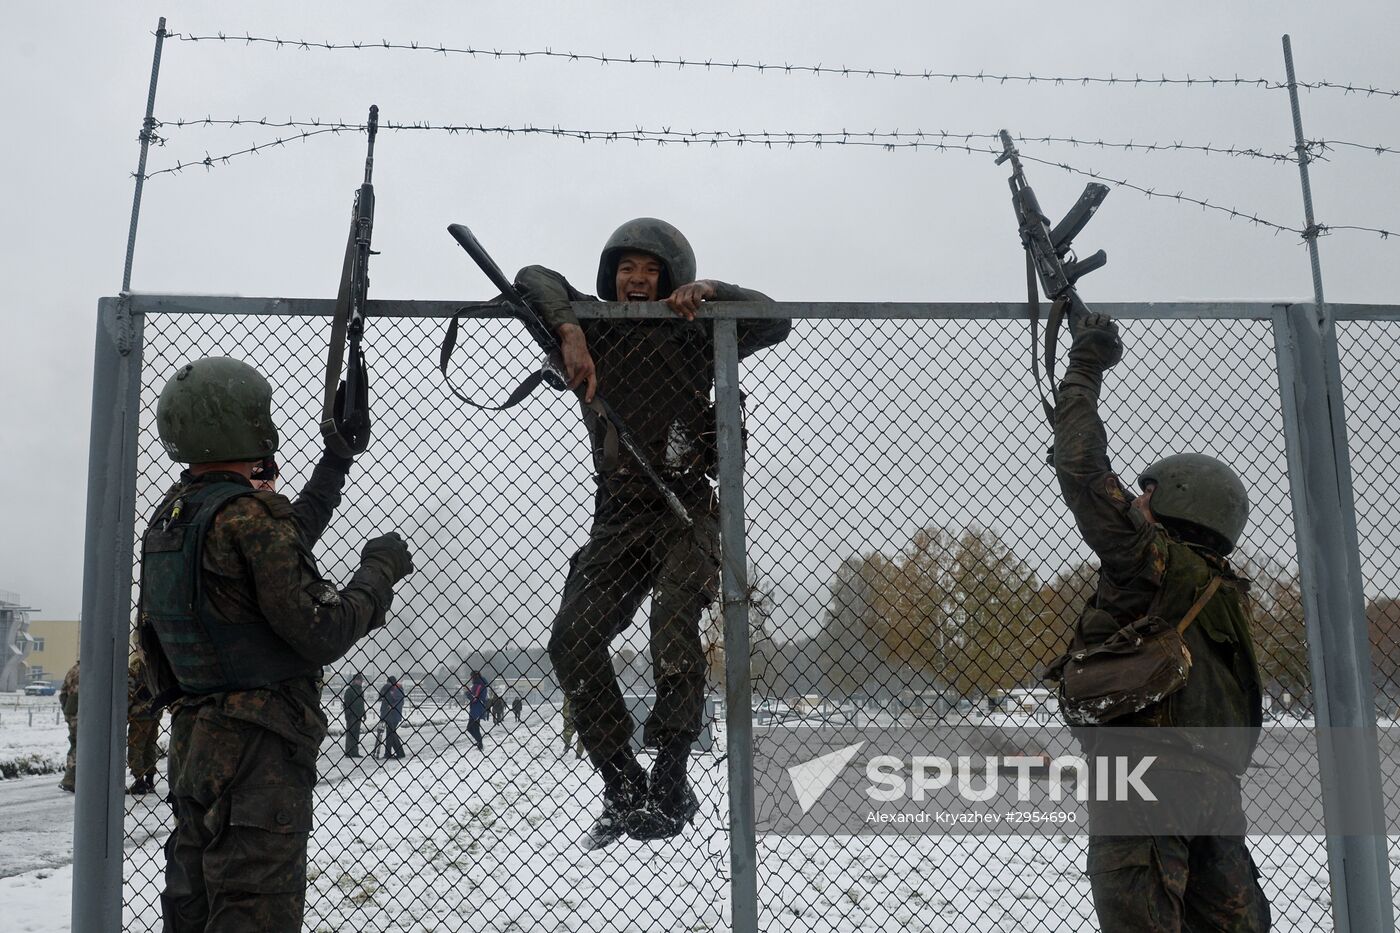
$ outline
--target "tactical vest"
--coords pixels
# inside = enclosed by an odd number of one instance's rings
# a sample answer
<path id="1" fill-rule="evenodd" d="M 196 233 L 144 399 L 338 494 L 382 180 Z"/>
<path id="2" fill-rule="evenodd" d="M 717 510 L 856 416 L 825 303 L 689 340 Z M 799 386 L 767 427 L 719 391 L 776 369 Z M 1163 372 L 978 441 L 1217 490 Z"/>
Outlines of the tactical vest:
<path id="1" fill-rule="evenodd" d="M 210 482 L 188 485 L 180 495 L 157 511 L 142 541 L 141 617 L 153 628 L 180 688 L 188 694 L 208 694 L 265 687 L 299 677 L 317 677 L 320 667 L 303 658 L 263 620 L 246 624 L 228 624 L 211 613 L 203 584 L 204 543 L 219 509 L 234 499 L 255 493 L 250 487 L 230 482 Z"/>

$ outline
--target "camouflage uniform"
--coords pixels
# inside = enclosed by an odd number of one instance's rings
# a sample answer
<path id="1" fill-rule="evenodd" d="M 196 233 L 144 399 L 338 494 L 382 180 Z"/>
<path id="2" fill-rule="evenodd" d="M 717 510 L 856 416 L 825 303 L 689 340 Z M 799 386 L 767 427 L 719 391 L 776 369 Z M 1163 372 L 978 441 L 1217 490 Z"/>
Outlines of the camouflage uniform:
<path id="1" fill-rule="evenodd" d="M 1091 835 L 1088 848 L 1088 870 L 1096 908 L 1103 930 L 1166 931 L 1190 930 L 1263 931 L 1270 927 L 1270 910 L 1244 839 L 1246 823 L 1241 804 L 1239 778 L 1247 767 L 1262 720 L 1259 677 L 1243 601 L 1247 585 L 1218 554 L 1177 540 L 1163 525 L 1146 522 L 1113 472 L 1107 454 L 1107 435 L 1097 410 L 1097 392 L 1081 385 L 1061 385 L 1055 421 L 1055 463 L 1062 493 L 1085 540 L 1102 560 L 1097 596 L 1077 628 L 1077 640 L 1085 642 L 1085 620 L 1110 618 L 1119 626 L 1152 613 L 1169 620 L 1181 619 L 1212 575 L 1226 581 L 1183 635 L 1194 661 L 1184 688 L 1140 712 L 1113 719 L 1113 726 L 1221 727 L 1248 738 L 1203 754 L 1177 731 L 1166 733 L 1150 753 L 1159 756 L 1152 773 L 1171 772 L 1168 782 L 1153 782 L 1153 790 L 1194 804 L 1194 812 L 1209 807 L 1209 823 L 1224 830 L 1220 835 L 1146 835 Z M 1133 817 L 1090 800 L 1090 824 Z M 1086 753 L 1092 756 L 1097 729 L 1083 729 Z"/>
<path id="2" fill-rule="evenodd" d="M 301 931 L 316 755 L 328 730 L 314 673 L 259 688 L 181 696 L 173 708 L 168 767 L 177 827 L 166 843 L 166 884 L 162 900 L 167 931 Z M 390 597 L 354 581 L 339 592 L 321 579 L 311 552 L 338 503 L 349 462 L 327 454 L 294 504 L 274 492 L 251 493 L 231 500 L 218 512 L 205 539 L 201 579 L 210 612 L 229 624 L 267 626 L 311 668 L 337 660 L 373 625 L 382 624 Z M 173 675 L 161 643 L 143 613 L 141 636 L 155 694 L 167 693 Z M 196 476 L 186 472 L 151 518 L 152 530 L 171 514 L 173 503 L 200 483 L 249 483 L 239 474 L 212 472 Z"/>
<path id="3" fill-rule="evenodd" d="M 562 324 L 580 324 L 596 366 L 599 394 L 607 398 L 694 519 L 695 529 L 686 529 L 618 442 L 614 428 L 587 405 L 581 407 L 592 448 L 597 484 L 593 521 L 588 542 L 572 558 L 548 648 L 563 690 L 572 703 L 573 723 L 596 766 L 627 750 L 633 726 L 608 653 L 611 640 L 629 626 L 642 602 L 651 595 L 651 651 L 657 699 L 644 728 L 645 744 L 661 747 L 674 740 L 697 738 L 701 727 L 706 666 L 699 635 L 699 618 L 717 594 L 719 550 L 716 501 L 707 472 L 713 469 L 715 453 L 714 415 L 709 402 L 715 364 L 711 327 L 704 321 L 578 321 L 567 303 L 587 299 L 556 272 L 533 265 L 519 272 L 515 283 L 554 332 Z M 740 358 L 787 339 L 790 320 L 739 321 L 738 344 Z M 762 293 L 718 282 L 714 301 L 768 301 Z"/>
<path id="4" fill-rule="evenodd" d="M 581 736 L 575 741 L 576 729 L 573 716 L 571 700 L 565 695 L 561 708 L 562 726 L 562 736 L 564 748 L 564 753 L 568 751 L 572 744 L 575 748 L 575 758 L 583 757 L 584 748 Z"/>
<path id="5" fill-rule="evenodd" d="M 129 662 L 128 679 L 128 712 L 127 755 L 128 767 L 134 780 L 133 789 L 144 787 L 149 790 L 153 786 L 159 758 L 158 738 L 161 720 L 161 710 L 154 707 L 146 680 L 144 664 L 139 654 L 133 654 Z"/>
<path id="6" fill-rule="evenodd" d="M 75 662 L 65 676 L 59 694 L 59 702 L 67 724 L 69 736 L 69 745 L 63 777 L 60 784 L 61 788 L 68 791 L 75 791 L 76 757 L 79 692 L 79 663 Z"/>

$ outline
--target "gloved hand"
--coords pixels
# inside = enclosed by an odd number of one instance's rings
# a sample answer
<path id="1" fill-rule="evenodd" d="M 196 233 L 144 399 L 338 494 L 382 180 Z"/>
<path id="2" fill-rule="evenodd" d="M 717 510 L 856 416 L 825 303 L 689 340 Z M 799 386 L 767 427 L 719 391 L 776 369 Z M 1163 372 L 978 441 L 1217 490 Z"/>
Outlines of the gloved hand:
<path id="1" fill-rule="evenodd" d="M 362 548 L 361 557 L 361 569 L 373 566 L 384 571 L 391 586 L 414 571 L 412 558 L 407 544 L 397 532 L 390 532 L 368 540 Z"/>
<path id="2" fill-rule="evenodd" d="M 1116 323 L 1107 315 L 1091 312 L 1078 322 L 1069 352 L 1069 363 L 1064 377 L 1061 382 L 1061 388 L 1076 386 L 1087 389 L 1097 398 L 1101 389 L 1103 373 L 1121 360 L 1122 346 Z"/>
<path id="3" fill-rule="evenodd" d="M 1091 369 L 1101 372 L 1111 368 L 1122 359 L 1122 346 L 1116 322 L 1108 315 L 1090 312 L 1079 322 L 1068 354 L 1071 368 Z"/>

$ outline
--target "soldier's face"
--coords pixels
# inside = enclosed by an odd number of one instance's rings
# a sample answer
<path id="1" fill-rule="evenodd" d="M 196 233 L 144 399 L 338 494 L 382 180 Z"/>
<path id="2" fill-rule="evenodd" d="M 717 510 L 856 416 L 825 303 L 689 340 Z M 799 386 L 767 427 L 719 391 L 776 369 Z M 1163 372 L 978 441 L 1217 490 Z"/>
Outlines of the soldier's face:
<path id="1" fill-rule="evenodd" d="M 659 299 L 659 290 L 662 271 L 662 264 L 657 258 L 646 253 L 630 251 L 622 254 L 617 267 L 615 286 L 618 300 L 628 302 L 653 302 Z"/>

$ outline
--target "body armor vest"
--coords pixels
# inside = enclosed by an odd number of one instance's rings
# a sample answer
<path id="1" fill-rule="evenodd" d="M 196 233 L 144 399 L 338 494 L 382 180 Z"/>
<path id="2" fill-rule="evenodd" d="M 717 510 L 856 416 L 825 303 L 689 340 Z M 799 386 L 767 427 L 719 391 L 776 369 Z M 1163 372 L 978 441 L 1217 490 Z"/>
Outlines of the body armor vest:
<path id="1" fill-rule="evenodd" d="M 320 667 L 303 658 L 263 620 L 240 625 L 222 622 L 210 612 L 203 584 L 203 545 L 218 512 L 227 502 L 255 492 L 247 486 L 230 482 L 194 483 L 156 513 L 142 541 L 141 618 L 154 630 L 180 689 L 187 694 L 208 694 L 265 687 L 299 677 L 316 677 Z"/>

